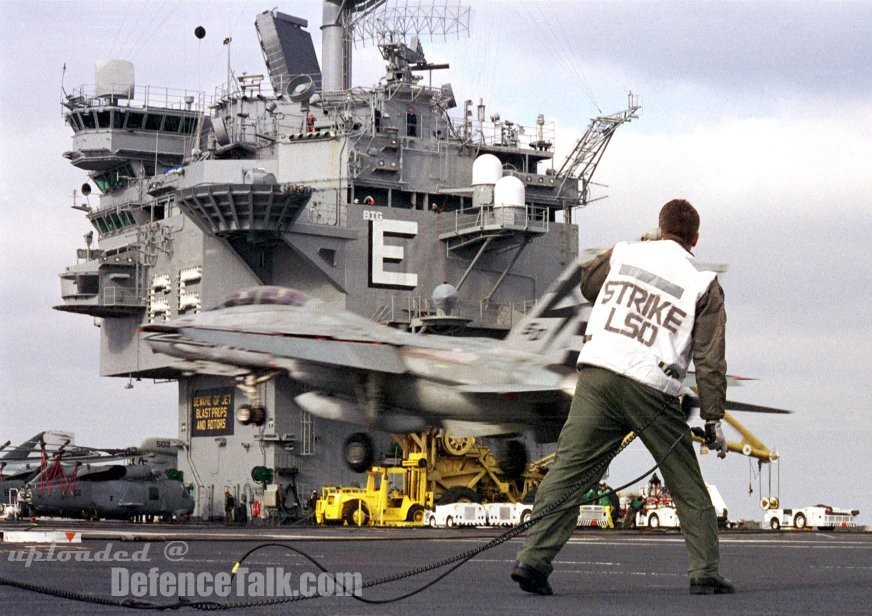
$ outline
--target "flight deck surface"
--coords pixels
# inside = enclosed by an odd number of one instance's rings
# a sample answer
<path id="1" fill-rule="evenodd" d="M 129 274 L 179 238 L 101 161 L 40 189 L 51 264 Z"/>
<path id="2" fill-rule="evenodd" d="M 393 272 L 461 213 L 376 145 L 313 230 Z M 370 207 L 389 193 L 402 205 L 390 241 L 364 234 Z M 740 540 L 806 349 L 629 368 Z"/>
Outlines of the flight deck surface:
<path id="1" fill-rule="evenodd" d="M 736 595 L 696 596 L 688 595 L 687 558 L 681 534 L 674 532 L 578 531 L 558 557 L 550 580 L 556 595 L 546 598 L 523 593 L 508 576 L 521 539 L 513 539 L 481 553 L 425 590 L 394 603 L 365 603 L 351 597 L 317 597 L 276 606 L 244 609 L 254 613 L 347 614 L 546 614 L 561 613 L 616 614 L 798 614 L 817 613 L 868 614 L 872 590 L 872 534 L 864 532 L 772 532 L 737 531 L 721 533 L 722 573 L 737 585 Z M 112 597 L 112 590 L 152 604 L 169 604 L 176 601 L 160 589 L 160 574 L 174 581 L 184 574 L 205 575 L 207 582 L 230 570 L 250 549 L 273 541 L 306 553 L 331 572 L 359 574 L 364 583 L 421 567 L 473 549 L 501 535 L 494 529 L 356 529 L 346 528 L 135 525 L 79 524 L 57 525 L 56 530 L 81 530 L 82 543 L 55 546 L 53 559 L 32 557 L 29 566 L 25 560 L 32 544 L 0 544 L 0 574 L 2 578 L 84 593 L 119 602 L 126 597 Z M 278 587 L 258 586 L 251 572 L 279 570 L 286 579 L 285 588 L 297 589 L 303 575 L 320 573 L 305 557 L 281 547 L 264 547 L 245 559 L 236 577 L 247 575 L 244 585 L 232 581 L 229 596 L 193 596 L 190 601 L 241 604 L 275 601 Z M 3 614 L 110 614 L 134 610 L 64 599 L 2 585 L 0 592 Z M 435 579 L 445 568 L 363 590 L 362 599 L 379 601 L 405 595 Z M 143 585 L 134 597 L 130 581 L 137 572 Z M 95 562 L 94 554 L 112 554 L 113 562 Z M 118 560 L 120 553 L 144 557 L 136 562 Z M 44 544 L 33 549 L 46 556 L 51 548 Z M 156 567 L 151 587 L 143 580 Z M 3 531 L 27 527 L 4 524 Z M 143 594 L 150 587 L 157 595 Z M 194 614 L 192 606 L 181 609 Z"/>

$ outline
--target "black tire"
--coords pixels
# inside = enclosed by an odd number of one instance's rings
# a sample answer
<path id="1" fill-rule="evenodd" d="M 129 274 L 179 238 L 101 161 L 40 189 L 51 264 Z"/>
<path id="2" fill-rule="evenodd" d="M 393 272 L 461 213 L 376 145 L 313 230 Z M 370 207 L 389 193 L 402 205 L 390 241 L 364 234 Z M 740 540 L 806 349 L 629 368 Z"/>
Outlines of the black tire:
<path id="1" fill-rule="evenodd" d="M 359 500 L 353 500 L 346 504 L 343 510 L 343 520 L 350 526 L 364 526 L 368 523 L 370 515 L 366 504 Z"/>
<path id="2" fill-rule="evenodd" d="M 359 433 L 351 434 L 346 440 L 343 449 L 343 454 L 346 465 L 355 472 L 361 473 L 369 470 L 372 466 L 374 458 L 374 448 L 372 440 L 366 433 Z"/>
<path id="3" fill-rule="evenodd" d="M 499 448 L 498 460 L 503 473 L 509 480 L 519 479 L 526 469 L 528 458 L 525 445 L 520 441 L 513 439 L 504 442 Z"/>
<path id="4" fill-rule="evenodd" d="M 251 419 L 250 423 L 257 427 L 261 427 L 265 422 L 266 416 L 266 412 L 264 406 L 253 406 L 251 409 Z"/>
<path id="5" fill-rule="evenodd" d="M 773 517 L 770 521 L 770 528 L 773 530 L 779 530 L 781 526 L 781 525 L 780 521 L 778 517 Z"/>
<path id="6" fill-rule="evenodd" d="M 801 513 L 797 513 L 794 519 L 794 526 L 798 529 L 802 529 L 806 528 L 807 522 L 806 517 Z"/>
<path id="7" fill-rule="evenodd" d="M 445 523 L 446 528 L 450 528 L 454 527 L 454 520 L 452 516 L 447 516 Z"/>
<path id="8" fill-rule="evenodd" d="M 529 509 L 525 509 L 521 514 L 520 518 L 520 522 L 521 524 L 526 523 L 530 519 L 532 515 L 532 511 Z"/>
<path id="9" fill-rule="evenodd" d="M 457 486 L 448 489 L 441 496 L 436 504 L 439 505 L 445 505 L 460 502 L 464 502 L 481 503 L 481 496 L 471 489 L 463 486 Z"/>
<path id="10" fill-rule="evenodd" d="M 659 516 L 656 514 L 651 514 L 648 519 L 648 528 L 659 528 L 660 526 Z"/>
<path id="11" fill-rule="evenodd" d="M 407 510 L 406 521 L 408 522 L 412 522 L 423 523 L 426 511 L 424 507 L 418 504 L 414 504 Z"/>
<path id="12" fill-rule="evenodd" d="M 431 515 L 428 518 L 427 522 L 429 527 L 432 528 L 436 528 L 437 526 L 436 520 L 435 516 Z"/>

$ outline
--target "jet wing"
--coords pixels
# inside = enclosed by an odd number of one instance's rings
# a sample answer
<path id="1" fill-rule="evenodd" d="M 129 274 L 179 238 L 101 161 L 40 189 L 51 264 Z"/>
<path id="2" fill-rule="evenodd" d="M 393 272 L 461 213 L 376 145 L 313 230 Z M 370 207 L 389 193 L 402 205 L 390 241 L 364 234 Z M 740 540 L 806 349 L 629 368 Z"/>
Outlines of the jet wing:
<path id="1" fill-rule="evenodd" d="M 213 330 L 200 330 L 193 336 L 202 335 L 202 340 L 271 355 L 279 359 L 286 358 L 296 361 L 330 365 L 354 369 L 362 369 L 399 374 L 406 371 L 406 367 L 393 346 L 381 343 L 361 340 L 286 334 L 280 335 L 272 334 L 237 332 L 224 332 Z"/>
<path id="2" fill-rule="evenodd" d="M 182 327 L 177 332 L 191 343 L 207 346 L 241 350 L 248 354 L 255 353 L 273 358 L 272 365 L 284 367 L 287 360 L 348 368 L 400 374 L 406 372 L 406 366 L 394 347 L 378 340 L 344 339 L 339 335 L 332 337 L 291 334 L 263 333 L 235 330 L 196 327 Z"/>

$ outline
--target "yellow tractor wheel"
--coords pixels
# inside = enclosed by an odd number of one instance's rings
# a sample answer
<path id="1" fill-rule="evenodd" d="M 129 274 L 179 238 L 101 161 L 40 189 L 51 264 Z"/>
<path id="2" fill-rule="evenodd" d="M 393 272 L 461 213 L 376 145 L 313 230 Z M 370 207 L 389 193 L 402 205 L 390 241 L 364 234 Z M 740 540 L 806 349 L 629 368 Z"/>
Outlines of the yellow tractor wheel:
<path id="1" fill-rule="evenodd" d="M 367 524 L 369 520 L 369 512 L 365 502 L 358 500 L 354 500 L 347 504 L 344 511 L 343 518 L 349 526 L 363 526 Z"/>
<path id="2" fill-rule="evenodd" d="M 443 447 L 448 454 L 458 456 L 464 455 L 471 449 L 475 442 L 474 437 L 455 437 L 449 433 L 446 432 L 442 438 Z"/>

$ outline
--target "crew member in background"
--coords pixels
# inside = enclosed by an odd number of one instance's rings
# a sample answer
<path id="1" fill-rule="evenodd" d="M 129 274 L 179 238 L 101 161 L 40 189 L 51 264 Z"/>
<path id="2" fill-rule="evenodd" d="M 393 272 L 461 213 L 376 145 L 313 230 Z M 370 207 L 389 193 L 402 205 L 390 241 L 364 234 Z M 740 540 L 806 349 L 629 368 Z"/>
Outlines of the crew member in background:
<path id="1" fill-rule="evenodd" d="M 644 498 L 639 494 L 635 494 L 632 499 L 627 502 L 626 512 L 622 522 L 622 527 L 625 529 L 636 528 L 636 521 L 638 512 L 642 510 L 645 504 Z"/>
<path id="2" fill-rule="evenodd" d="M 600 480 L 596 494 L 597 498 L 597 504 L 603 507 L 608 519 L 608 528 L 614 528 L 616 522 L 619 514 L 620 504 L 617 496 L 604 480 Z"/>
<path id="3" fill-rule="evenodd" d="M 597 498 L 597 504 L 604 507 L 609 507 L 611 503 L 610 497 L 612 493 L 606 482 L 601 480 L 596 494 Z"/>
<path id="4" fill-rule="evenodd" d="M 555 460 L 538 489 L 532 516 L 546 511 L 568 493 L 577 490 L 592 469 L 619 446 L 627 433 L 634 430 L 658 463 L 666 483 L 670 486 L 690 560 L 690 593 L 695 594 L 733 593 L 734 585 L 719 575 L 719 550 L 716 515 L 701 474 L 689 430 L 678 397 L 691 357 L 695 364 L 701 415 L 704 420 L 708 447 L 727 453 L 720 421 L 723 415 L 726 391 L 725 329 L 726 317 L 722 291 L 714 272 L 698 271 L 693 264 L 692 249 L 698 241 L 699 214 L 686 200 L 671 200 L 663 206 L 658 217 L 661 240 L 618 244 L 583 266 L 581 286 L 583 295 L 594 303 L 578 361 L 579 375 L 569 415 L 560 435 Z M 510 576 L 527 592 L 546 595 L 553 594 L 548 578 L 553 569 L 552 561 L 575 529 L 577 513 L 572 507 L 544 518 L 530 529 Z"/>
<path id="5" fill-rule="evenodd" d="M 224 492 L 224 509 L 225 515 L 224 522 L 229 523 L 233 521 L 233 517 L 235 505 L 235 500 L 226 486 Z"/>

